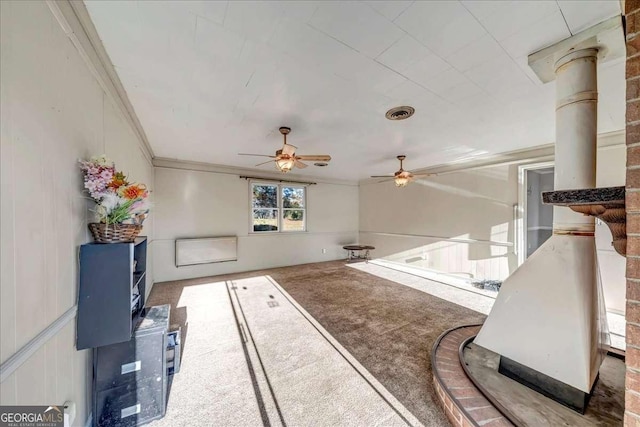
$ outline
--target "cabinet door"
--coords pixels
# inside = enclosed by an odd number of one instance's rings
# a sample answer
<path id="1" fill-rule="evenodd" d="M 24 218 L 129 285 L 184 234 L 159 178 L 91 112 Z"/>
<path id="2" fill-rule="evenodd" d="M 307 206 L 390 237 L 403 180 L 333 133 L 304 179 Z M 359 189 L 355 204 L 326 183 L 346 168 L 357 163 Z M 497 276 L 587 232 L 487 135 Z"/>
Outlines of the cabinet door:
<path id="1" fill-rule="evenodd" d="M 96 372 L 96 390 L 100 391 L 146 379 L 154 379 L 161 382 L 164 376 L 163 359 L 166 353 L 164 346 L 164 332 L 157 333 L 134 338 L 129 341 L 98 348 L 95 356 Z"/>
<path id="2" fill-rule="evenodd" d="M 127 341 L 131 338 L 132 323 L 131 308 L 133 253 L 133 244 L 124 243 L 120 244 L 90 244 L 82 246 L 80 252 L 80 284 L 78 300 L 77 331 L 77 350 L 96 347 Z"/>
<path id="3" fill-rule="evenodd" d="M 96 406 L 98 414 L 96 421 L 96 426 L 107 427 L 131 427 L 143 424 L 164 415 L 164 401 L 163 382 L 152 379 L 147 379 L 131 384 L 103 391 L 97 393 Z"/>

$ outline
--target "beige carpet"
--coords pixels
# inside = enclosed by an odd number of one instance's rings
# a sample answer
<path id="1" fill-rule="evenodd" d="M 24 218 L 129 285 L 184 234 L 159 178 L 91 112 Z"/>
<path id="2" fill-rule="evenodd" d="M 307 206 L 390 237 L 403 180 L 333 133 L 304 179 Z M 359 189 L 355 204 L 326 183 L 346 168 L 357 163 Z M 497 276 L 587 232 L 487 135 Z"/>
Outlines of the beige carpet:
<path id="1" fill-rule="evenodd" d="M 206 299 L 194 291 L 207 283 L 269 275 L 279 284 L 420 421 L 426 425 L 439 426 L 448 423 L 436 403 L 429 362 L 430 349 L 438 335 L 446 329 L 460 324 L 483 321 L 483 315 L 415 289 L 345 266 L 343 262 L 329 262 L 193 280 L 155 284 L 148 304 L 172 303 L 172 322 L 183 325 L 184 365 L 173 384 L 167 417 L 157 425 L 194 425 L 193 420 L 203 419 L 203 425 L 262 425 L 265 421 L 258 408 L 238 407 L 237 402 L 251 398 L 252 387 L 239 388 L 237 384 L 242 378 L 226 374 L 232 361 L 209 357 L 225 340 L 234 324 L 228 322 L 228 313 L 222 316 L 215 302 L 225 299 L 216 290 Z M 225 418 L 214 421 L 211 417 L 213 402 L 218 407 L 225 407 Z M 350 422 L 349 425 L 367 425 L 367 423 Z M 317 419 L 317 425 L 328 425 Z M 203 369 L 210 373 L 202 376 Z M 215 382 L 208 378 L 219 378 Z"/>

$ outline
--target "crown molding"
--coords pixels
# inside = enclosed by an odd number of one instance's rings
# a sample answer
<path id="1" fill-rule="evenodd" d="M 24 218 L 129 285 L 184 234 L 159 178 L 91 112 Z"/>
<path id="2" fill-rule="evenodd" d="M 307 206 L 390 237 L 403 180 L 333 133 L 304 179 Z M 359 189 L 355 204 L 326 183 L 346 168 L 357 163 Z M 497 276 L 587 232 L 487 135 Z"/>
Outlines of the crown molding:
<path id="1" fill-rule="evenodd" d="M 46 0 L 48 7 L 67 36 L 71 41 L 107 96 L 112 102 L 118 111 L 136 134 L 140 148 L 150 164 L 154 155 L 143 128 L 109 57 L 95 28 L 85 5 L 82 1 L 57 0 Z"/>
<path id="2" fill-rule="evenodd" d="M 259 179 L 274 180 L 311 181 L 326 184 L 354 186 L 358 186 L 358 182 L 354 180 L 346 180 L 291 173 L 284 174 L 276 172 L 269 172 L 251 168 L 245 168 L 207 163 L 156 157 L 155 156 L 152 163 L 155 168 L 163 168 L 224 174 L 239 176 L 237 177 L 248 175 Z"/>
<path id="3" fill-rule="evenodd" d="M 600 149 L 611 148 L 624 145 L 626 146 L 626 129 L 604 133 L 597 135 L 597 148 Z"/>

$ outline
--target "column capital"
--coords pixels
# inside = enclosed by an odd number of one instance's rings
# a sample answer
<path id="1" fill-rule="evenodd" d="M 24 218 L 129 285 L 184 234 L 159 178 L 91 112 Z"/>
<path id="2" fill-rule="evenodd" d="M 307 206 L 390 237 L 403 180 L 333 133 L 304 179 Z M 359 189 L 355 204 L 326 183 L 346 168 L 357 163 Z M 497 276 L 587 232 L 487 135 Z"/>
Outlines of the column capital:
<path id="1" fill-rule="evenodd" d="M 600 50 L 596 47 L 588 47 L 590 48 L 577 49 L 573 48 L 559 57 L 554 64 L 556 74 L 561 68 L 575 60 L 586 58 L 592 58 L 597 61 L 598 51 Z"/>
<path id="2" fill-rule="evenodd" d="M 578 52 L 588 55 L 586 51 L 594 50 L 599 62 L 606 62 L 618 58 L 626 56 L 626 48 L 621 16 L 616 16 L 591 27 L 583 31 L 546 48 L 540 50 L 528 56 L 528 64 L 544 84 L 556 79 L 556 69 L 564 65 L 561 61 L 568 56 L 574 55 Z M 568 59 L 565 63 L 572 60 Z"/>

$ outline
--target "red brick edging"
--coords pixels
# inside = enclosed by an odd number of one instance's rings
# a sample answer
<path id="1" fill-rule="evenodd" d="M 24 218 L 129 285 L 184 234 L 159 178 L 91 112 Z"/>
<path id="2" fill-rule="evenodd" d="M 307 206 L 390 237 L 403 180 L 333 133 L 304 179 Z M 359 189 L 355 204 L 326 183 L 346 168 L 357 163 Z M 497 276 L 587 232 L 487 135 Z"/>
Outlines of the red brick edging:
<path id="1" fill-rule="evenodd" d="M 498 427 L 514 425 L 506 418 L 494 406 L 481 392 L 468 377 L 463 369 L 459 355 L 460 346 L 473 336 L 477 335 L 481 325 L 468 325 L 454 328 L 444 332 L 436 341 L 432 350 L 431 359 L 434 383 L 440 404 L 452 425 L 458 427 Z"/>

